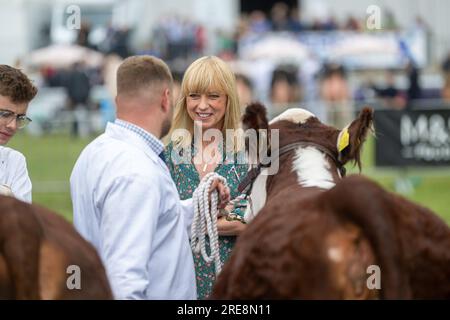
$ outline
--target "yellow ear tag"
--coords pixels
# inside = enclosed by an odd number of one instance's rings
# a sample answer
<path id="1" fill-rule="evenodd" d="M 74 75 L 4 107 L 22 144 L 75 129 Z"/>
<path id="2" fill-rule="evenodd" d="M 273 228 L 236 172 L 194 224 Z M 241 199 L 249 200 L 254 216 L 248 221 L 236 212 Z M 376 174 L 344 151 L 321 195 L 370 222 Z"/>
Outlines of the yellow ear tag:
<path id="1" fill-rule="evenodd" d="M 338 147 L 338 151 L 340 152 L 344 150 L 349 144 L 349 133 L 347 128 L 344 128 L 339 135 Z"/>

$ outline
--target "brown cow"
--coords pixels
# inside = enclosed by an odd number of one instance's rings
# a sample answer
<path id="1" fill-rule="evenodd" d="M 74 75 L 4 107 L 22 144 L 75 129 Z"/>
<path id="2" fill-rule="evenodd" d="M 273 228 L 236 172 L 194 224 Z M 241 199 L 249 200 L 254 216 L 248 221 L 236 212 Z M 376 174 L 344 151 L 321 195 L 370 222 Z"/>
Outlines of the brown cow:
<path id="1" fill-rule="evenodd" d="M 0 299 L 112 299 L 112 294 L 103 265 L 94 248 L 79 235 L 72 226 L 62 218 L 46 209 L 35 205 L 31 205 L 7 196 L 0 196 Z M 73 265 L 79 267 L 81 277 L 79 283 L 81 288 L 69 289 L 67 282 L 74 284 L 69 277 L 77 272 L 68 267 Z"/>
<path id="2" fill-rule="evenodd" d="M 248 107 L 244 116 L 244 127 L 279 129 L 279 171 L 275 175 L 263 176 L 264 168 L 254 181 L 250 196 L 253 215 L 257 214 L 244 233 L 239 237 L 233 252 L 218 278 L 212 294 L 212 299 L 363 299 L 372 298 L 395 299 L 450 298 L 450 229 L 444 222 L 429 210 L 386 191 L 369 179 L 356 175 L 342 179 L 344 163 L 353 160 L 360 166 L 361 147 L 372 124 L 373 112 L 366 107 L 346 129 L 341 131 L 323 124 L 312 114 L 303 109 L 291 109 L 268 123 L 263 106 L 255 104 Z M 380 271 L 381 289 L 371 280 L 373 266 L 378 266 Z"/>

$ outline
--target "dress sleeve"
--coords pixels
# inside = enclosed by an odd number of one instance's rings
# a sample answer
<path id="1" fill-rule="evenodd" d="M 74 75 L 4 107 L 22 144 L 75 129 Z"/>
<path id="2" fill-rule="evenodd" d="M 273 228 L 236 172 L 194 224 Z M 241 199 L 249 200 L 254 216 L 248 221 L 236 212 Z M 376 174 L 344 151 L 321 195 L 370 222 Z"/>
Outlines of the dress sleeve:
<path id="1" fill-rule="evenodd" d="M 169 170 L 171 176 L 174 177 L 174 166 L 171 155 L 173 148 L 173 144 L 171 143 L 169 143 L 164 150 L 165 162 Z"/>
<path id="2" fill-rule="evenodd" d="M 194 213 L 194 209 L 193 205 L 192 198 L 187 198 L 189 199 L 181 200 L 181 206 L 185 224 L 187 231 L 190 236 L 190 229 L 193 219 Z M 166 164 L 169 169 L 170 174 L 175 183 L 176 177 L 175 167 L 172 156 L 173 147 L 173 143 L 169 143 L 166 147 L 164 152 Z"/>

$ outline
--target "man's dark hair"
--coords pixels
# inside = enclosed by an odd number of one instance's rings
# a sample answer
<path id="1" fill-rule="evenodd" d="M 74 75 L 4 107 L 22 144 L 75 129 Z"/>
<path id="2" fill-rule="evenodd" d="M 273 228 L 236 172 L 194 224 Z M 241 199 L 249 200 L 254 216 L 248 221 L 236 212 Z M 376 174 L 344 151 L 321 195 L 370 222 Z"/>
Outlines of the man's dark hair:
<path id="1" fill-rule="evenodd" d="M 20 70 L 7 65 L 0 65 L 0 95 L 7 97 L 14 103 L 28 103 L 35 97 L 37 93 L 37 89 L 26 75 Z"/>

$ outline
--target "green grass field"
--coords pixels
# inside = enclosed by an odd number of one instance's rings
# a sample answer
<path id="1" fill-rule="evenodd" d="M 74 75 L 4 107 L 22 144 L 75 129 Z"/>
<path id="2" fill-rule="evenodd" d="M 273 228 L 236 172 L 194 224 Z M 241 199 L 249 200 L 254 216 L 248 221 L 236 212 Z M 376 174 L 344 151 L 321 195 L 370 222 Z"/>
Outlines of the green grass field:
<path id="1" fill-rule="evenodd" d="M 74 139 L 66 135 L 54 135 L 39 137 L 30 136 L 20 132 L 11 142 L 9 146 L 22 152 L 27 158 L 29 172 L 33 185 L 33 202 L 49 208 L 61 214 L 70 221 L 72 220 L 72 207 L 69 186 L 69 178 L 74 164 L 83 147 L 89 143 L 90 139 Z M 407 169 L 409 170 L 378 169 L 374 167 L 374 146 L 373 139 L 369 139 L 365 146 L 363 158 L 363 168 L 362 172 L 377 181 L 388 190 L 395 191 L 395 186 L 399 178 L 404 177 L 403 181 L 410 182 L 414 187 L 414 191 L 404 196 L 431 209 L 443 218 L 450 225 L 450 168 L 440 169 Z M 358 171 L 349 168 L 350 173 Z"/>
<path id="2" fill-rule="evenodd" d="M 72 220 L 72 206 L 70 194 L 69 180 L 72 169 L 82 149 L 89 143 L 90 139 L 74 139 L 67 135 L 52 135 L 39 137 L 26 135 L 21 133 L 16 135 L 8 145 L 24 154 L 27 160 L 28 170 L 33 186 L 33 202 L 49 208 L 61 214 L 70 221 Z"/>

